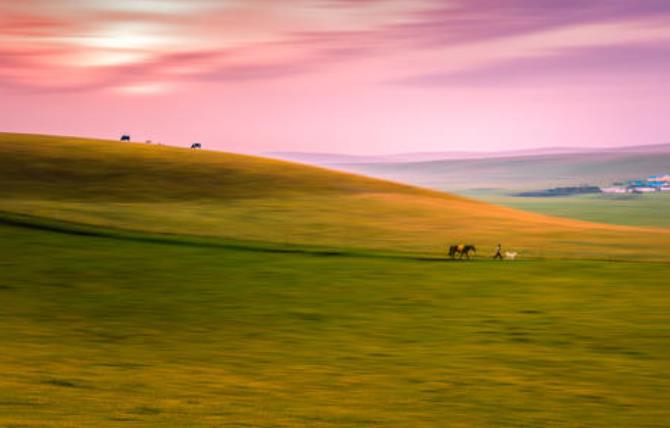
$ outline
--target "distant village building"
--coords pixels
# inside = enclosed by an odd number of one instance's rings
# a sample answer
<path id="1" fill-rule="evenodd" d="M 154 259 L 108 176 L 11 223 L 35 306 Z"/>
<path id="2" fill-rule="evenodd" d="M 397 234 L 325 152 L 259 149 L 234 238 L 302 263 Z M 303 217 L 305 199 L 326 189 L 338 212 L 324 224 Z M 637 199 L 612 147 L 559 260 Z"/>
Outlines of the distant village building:
<path id="1" fill-rule="evenodd" d="M 629 193 L 630 191 L 628 188 L 624 187 L 608 187 L 604 188 L 601 188 L 602 192 L 605 193 L 617 193 L 615 194 Z"/>
<path id="2" fill-rule="evenodd" d="M 670 174 L 663 174 L 659 175 L 650 176 L 646 179 L 629 180 L 625 182 L 619 182 L 609 187 L 602 188 L 602 193 L 646 193 L 670 191 Z"/>
<path id="3" fill-rule="evenodd" d="M 652 176 L 648 177 L 647 181 L 657 183 L 657 182 L 666 183 L 670 183 L 670 174 L 666 174 L 664 175 Z"/>

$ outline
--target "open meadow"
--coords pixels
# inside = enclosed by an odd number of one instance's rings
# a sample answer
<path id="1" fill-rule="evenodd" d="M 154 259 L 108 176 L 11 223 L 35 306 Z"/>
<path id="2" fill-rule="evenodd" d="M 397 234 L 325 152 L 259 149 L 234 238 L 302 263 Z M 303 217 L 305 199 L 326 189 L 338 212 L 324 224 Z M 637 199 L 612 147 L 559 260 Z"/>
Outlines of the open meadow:
<path id="1" fill-rule="evenodd" d="M 669 419 L 670 290 L 667 285 L 670 235 L 667 229 L 613 226 L 543 216 L 413 187 L 259 158 L 115 142 L 0 134 L 0 295 L 4 306 L 0 314 L 0 425 L 10 427 L 57 426 L 322 427 L 397 426 L 438 427 L 631 427 L 664 427 Z M 477 245 L 480 252 L 470 262 L 446 260 L 445 245 L 466 240 Z M 489 260 L 497 241 L 520 251 L 520 259 L 510 263 Z"/>
<path id="2" fill-rule="evenodd" d="M 525 197 L 511 196 L 502 191 L 479 191 L 462 192 L 463 195 L 494 204 L 506 206 L 526 211 L 587 221 L 620 225 L 655 227 L 670 228 L 670 192 L 661 192 L 650 194 L 607 194 L 577 195 L 554 197 Z"/>
<path id="3" fill-rule="evenodd" d="M 667 286 L 668 264 L 565 261 L 490 262 L 436 262 L 381 258 L 272 253 L 83 236 L 45 230 L 2 226 L 0 290 L 4 308 L 0 317 L 1 338 L 0 423 L 4 426 L 324 426 L 519 426 L 664 427 L 668 419 L 669 290 Z"/>

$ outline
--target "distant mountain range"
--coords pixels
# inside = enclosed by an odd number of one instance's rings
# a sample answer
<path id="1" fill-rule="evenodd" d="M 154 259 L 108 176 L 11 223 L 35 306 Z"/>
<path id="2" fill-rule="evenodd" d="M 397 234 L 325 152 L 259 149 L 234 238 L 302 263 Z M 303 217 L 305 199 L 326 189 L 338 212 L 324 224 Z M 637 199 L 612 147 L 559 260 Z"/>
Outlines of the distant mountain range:
<path id="1" fill-rule="evenodd" d="M 519 157 L 592 153 L 670 153 L 670 143 L 664 144 L 602 148 L 556 147 L 488 152 L 460 151 L 428 152 L 414 152 L 384 155 L 352 155 L 332 153 L 304 152 L 274 152 L 266 153 L 265 156 L 304 163 L 327 166 L 347 164 L 397 163 L 433 162 L 442 160 L 481 159 Z"/>
<path id="2" fill-rule="evenodd" d="M 357 156 L 326 154 L 294 153 L 275 153 L 274 157 L 335 168 L 343 170 L 442 190 L 459 191 L 486 188 L 519 190 L 581 185 L 608 185 L 617 181 L 646 177 L 655 174 L 670 173 L 670 144 L 650 145 L 607 148 L 548 148 L 485 153 L 461 152 L 413 153 L 384 156 Z"/>

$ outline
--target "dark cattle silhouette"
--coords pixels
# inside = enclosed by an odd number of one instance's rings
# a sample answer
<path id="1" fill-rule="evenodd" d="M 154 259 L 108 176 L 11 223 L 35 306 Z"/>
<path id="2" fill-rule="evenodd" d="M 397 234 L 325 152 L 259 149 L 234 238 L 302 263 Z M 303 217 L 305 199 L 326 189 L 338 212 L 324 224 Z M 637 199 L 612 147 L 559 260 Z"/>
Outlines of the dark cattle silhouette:
<path id="1" fill-rule="evenodd" d="M 200 149 L 202 148 L 201 143 L 193 143 L 191 146 L 192 149 Z"/>
<path id="2" fill-rule="evenodd" d="M 122 135 L 120 139 L 120 141 L 125 142 L 130 142 L 130 138 L 131 139 L 129 135 Z"/>
<path id="3" fill-rule="evenodd" d="M 472 252 L 476 253 L 476 249 L 474 245 L 469 245 L 459 244 L 450 246 L 449 251 L 449 255 L 452 259 L 455 258 L 456 254 L 459 254 L 459 259 L 463 259 L 462 258 L 464 254 L 468 260 L 470 258 L 468 253 Z"/>

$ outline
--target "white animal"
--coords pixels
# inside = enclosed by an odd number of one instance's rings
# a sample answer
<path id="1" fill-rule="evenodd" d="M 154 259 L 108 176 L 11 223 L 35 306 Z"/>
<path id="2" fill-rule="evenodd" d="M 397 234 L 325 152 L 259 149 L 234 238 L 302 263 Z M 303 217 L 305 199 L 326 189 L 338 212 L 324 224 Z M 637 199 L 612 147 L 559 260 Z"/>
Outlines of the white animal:
<path id="1" fill-rule="evenodd" d="M 515 259 L 518 254 L 517 252 L 511 252 L 507 251 L 506 253 L 505 251 L 505 258 L 509 260 L 515 260 Z"/>

